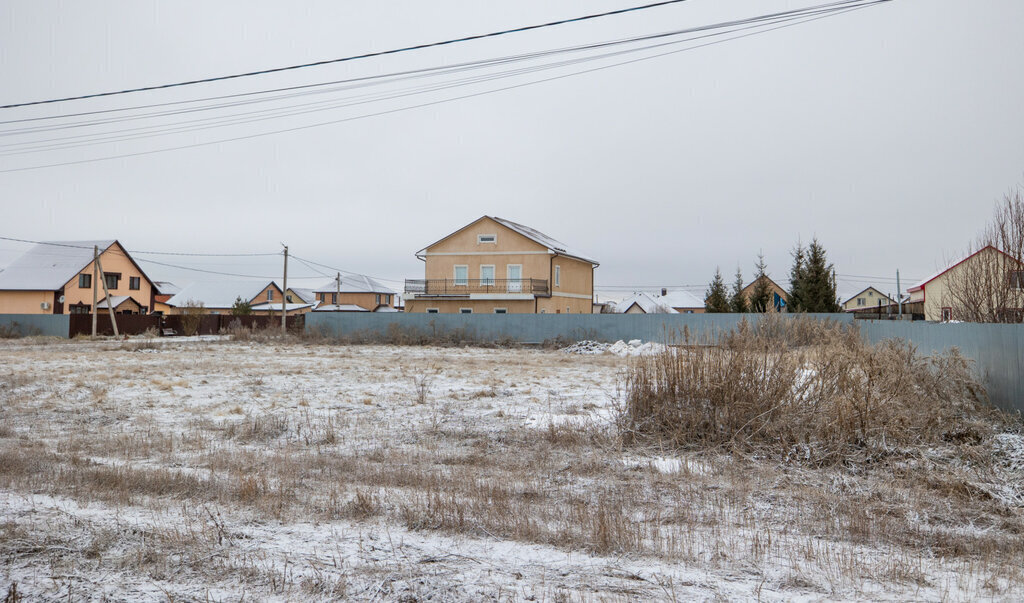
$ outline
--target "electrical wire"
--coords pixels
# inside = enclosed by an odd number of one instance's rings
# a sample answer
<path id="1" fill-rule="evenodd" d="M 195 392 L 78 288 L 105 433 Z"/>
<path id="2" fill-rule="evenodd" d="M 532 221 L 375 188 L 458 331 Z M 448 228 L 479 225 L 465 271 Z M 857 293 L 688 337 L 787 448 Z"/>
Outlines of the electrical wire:
<path id="1" fill-rule="evenodd" d="M 575 72 L 473 93 L 428 102 L 334 120 L 216 140 L 150 150 L 71 161 L 0 170 L 0 173 L 31 170 L 147 155 L 156 153 L 194 148 L 227 142 L 246 140 L 270 135 L 297 131 L 385 115 L 491 94 L 599 71 L 611 68 L 679 53 L 775 30 L 840 14 L 836 11 L 831 13 L 803 20 L 707 43 L 699 45 L 632 59 Z M 845 7 L 841 12 L 848 12 L 887 2 L 893 0 L 874 0 L 870 2 Z"/>
<path id="2" fill-rule="evenodd" d="M 5 109 L 119 95 L 193 85 L 269 74 L 353 61 L 402 53 L 455 44 L 575 23 L 650 9 L 685 2 L 689 0 L 666 0 L 659 2 L 537 24 L 509 29 L 393 49 L 287 66 L 157 85 L 43 100 L 0 105 L 0 109 Z"/>

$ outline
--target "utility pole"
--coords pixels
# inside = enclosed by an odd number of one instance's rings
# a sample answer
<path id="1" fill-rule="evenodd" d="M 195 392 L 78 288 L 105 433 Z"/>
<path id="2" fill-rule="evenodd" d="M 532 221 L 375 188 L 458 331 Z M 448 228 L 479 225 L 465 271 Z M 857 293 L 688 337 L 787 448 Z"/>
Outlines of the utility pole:
<path id="1" fill-rule="evenodd" d="M 97 337 L 97 315 L 98 311 L 97 307 L 98 301 L 97 297 L 98 275 L 98 246 L 94 246 L 94 257 L 92 283 L 92 291 L 93 295 L 92 300 L 92 338 Z"/>
<path id="2" fill-rule="evenodd" d="M 281 324 L 282 336 L 287 334 L 286 322 L 287 312 L 286 306 L 287 300 L 287 278 L 288 256 L 288 247 L 282 243 L 284 250 L 284 267 L 283 274 L 282 297 L 282 309 Z"/>
<path id="3" fill-rule="evenodd" d="M 897 293 L 899 312 L 899 316 L 902 317 L 902 307 L 903 303 L 902 296 L 902 290 L 900 286 L 900 277 L 898 268 L 896 272 L 897 286 Z"/>
<path id="4" fill-rule="evenodd" d="M 339 309 L 340 291 L 341 282 L 340 271 L 336 275 L 336 295 L 334 301 L 335 308 L 336 312 Z"/>
<path id="5" fill-rule="evenodd" d="M 95 262 L 98 267 L 100 276 L 103 286 L 106 301 L 108 305 L 108 310 L 112 325 L 114 336 L 118 337 L 119 335 L 110 294 L 106 284 L 105 273 L 102 267 L 101 261 L 98 255 L 96 255 Z M 94 288 L 94 296 L 95 294 L 95 286 Z"/>

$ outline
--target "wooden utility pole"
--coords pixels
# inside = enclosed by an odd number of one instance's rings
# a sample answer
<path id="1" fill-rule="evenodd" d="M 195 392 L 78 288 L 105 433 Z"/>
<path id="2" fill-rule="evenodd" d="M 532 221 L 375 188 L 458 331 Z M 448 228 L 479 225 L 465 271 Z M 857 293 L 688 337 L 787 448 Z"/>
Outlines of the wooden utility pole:
<path id="1" fill-rule="evenodd" d="M 288 256 L 288 247 L 284 244 L 284 262 L 282 294 L 282 309 L 281 324 L 282 336 L 287 334 L 286 324 L 287 310 L 286 306 L 287 298 L 287 278 Z"/>
<path id="2" fill-rule="evenodd" d="M 94 260 L 92 282 L 92 291 L 93 295 L 92 300 L 92 336 L 94 339 L 97 335 L 97 315 L 98 311 L 97 307 L 98 301 L 97 297 L 98 277 L 98 246 L 94 246 Z"/>
<path id="3" fill-rule="evenodd" d="M 341 282 L 340 271 L 336 275 L 336 295 L 334 301 L 335 308 L 336 312 L 339 308 L 340 301 L 340 290 Z"/>
<path id="4" fill-rule="evenodd" d="M 118 328 L 116 322 L 111 297 L 105 281 L 105 274 L 103 270 L 100 258 L 99 259 L 98 253 L 95 258 L 95 263 L 98 268 L 101 280 L 102 280 L 105 297 L 108 306 L 108 310 L 111 321 L 115 338 L 119 336 Z M 94 296 L 96 291 L 94 286 Z M 94 316 L 94 323 L 95 321 L 95 314 Z"/>

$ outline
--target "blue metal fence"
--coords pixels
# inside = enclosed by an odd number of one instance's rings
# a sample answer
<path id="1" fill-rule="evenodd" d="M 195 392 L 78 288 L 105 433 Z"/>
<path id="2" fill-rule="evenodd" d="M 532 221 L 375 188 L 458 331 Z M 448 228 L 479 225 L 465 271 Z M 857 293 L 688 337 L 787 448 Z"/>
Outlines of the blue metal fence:
<path id="1" fill-rule="evenodd" d="M 69 334 L 69 315 L 4 314 L 0 314 L 0 332 L 7 332 L 13 335 L 24 336 L 42 335 L 67 338 Z"/>

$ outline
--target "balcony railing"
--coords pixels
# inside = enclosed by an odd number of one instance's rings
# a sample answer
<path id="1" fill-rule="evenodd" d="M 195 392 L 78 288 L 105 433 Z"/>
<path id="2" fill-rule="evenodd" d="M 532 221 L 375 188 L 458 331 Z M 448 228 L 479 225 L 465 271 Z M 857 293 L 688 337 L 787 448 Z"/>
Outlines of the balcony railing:
<path id="1" fill-rule="evenodd" d="M 542 279 L 522 278 L 524 279 L 466 279 L 462 280 L 448 279 L 406 279 L 405 284 L 405 293 L 420 296 L 456 296 L 474 294 L 529 294 L 537 296 L 547 296 L 549 292 L 548 280 Z"/>

